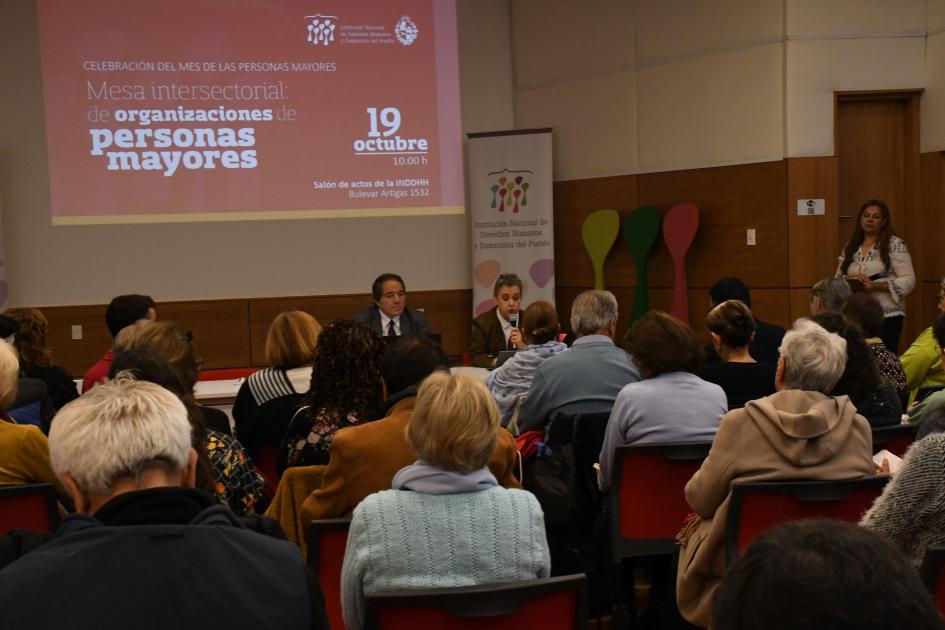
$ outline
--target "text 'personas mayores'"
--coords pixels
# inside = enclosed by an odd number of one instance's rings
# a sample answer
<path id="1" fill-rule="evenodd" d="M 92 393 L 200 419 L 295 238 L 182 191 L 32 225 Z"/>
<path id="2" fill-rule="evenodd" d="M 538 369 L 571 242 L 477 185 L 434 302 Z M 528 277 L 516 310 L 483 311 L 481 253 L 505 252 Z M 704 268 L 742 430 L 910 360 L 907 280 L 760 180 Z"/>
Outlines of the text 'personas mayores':
<path id="1" fill-rule="evenodd" d="M 222 168 L 235 169 L 251 169 L 257 166 L 256 150 L 243 148 L 255 145 L 255 129 L 250 127 L 236 129 L 230 128 L 147 128 L 129 129 L 89 129 L 92 144 L 90 154 L 94 156 L 106 156 L 106 170 L 162 170 L 165 177 L 172 176 L 181 166 L 189 170 Z M 151 149 L 140 152 L 127 149 Z M 121 150 L 105 150 L 114 147 Z"/>

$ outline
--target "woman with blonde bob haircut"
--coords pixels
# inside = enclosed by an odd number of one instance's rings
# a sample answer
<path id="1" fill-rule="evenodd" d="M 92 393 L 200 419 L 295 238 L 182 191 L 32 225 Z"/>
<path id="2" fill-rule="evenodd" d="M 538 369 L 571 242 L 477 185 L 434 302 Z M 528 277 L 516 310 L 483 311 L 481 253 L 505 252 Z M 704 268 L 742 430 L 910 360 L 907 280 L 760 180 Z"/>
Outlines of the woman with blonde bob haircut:
<path id="1" fill-rule="evenodd" d="M 312 315 L 300 310 L 292 310 L 278 314 L 269 327 L 265 344 L 265 357 L 270 366 L 251 374 L 241 386 L 233 405 L 232 412 L 237 433 L 244 445 L 252 452 L 260 441 L 269 442 L 280 440 L 286 429 L 287 421 L 271 436 L 266 426 L 271 417 L 258 417 L 258 408 L 271 401 L 285 399 L 287 405 L 294 408 L 304 393 L 309 389 L 312 373 L 313 358 L 322 326 Z"/>
<path id="2" fill-rule="evenodd" d="M 497 408 L 491 397 L 481 397 L 482 388 L 476 380 L 464 378 L 452 378 L 443 372 L 437 372 L 427 378 L 420 390 L 427 395 L 418 398 L 412 418 L 406 429 L 407 440 L 422 461 L 444 470 L 467 473 L 483 468 L 496 447 L 500 422 Z"/>
<path id="3" fill-rule="evenodd" d="M 354 511 L 349 533 L 342 575 L 342 599 L 345 624 L 350 630 L 363 627 L 365 597 L 376 592 L 399 588 L 428 588 L 522 581 L 550 575 L 550 560 L 541 508 L 534 496 L 525 491 L 501 488 L 485 464 L 496 445 L 500 425 L 498 411 L 492 396 L 479 379 L 437 371 L 422 382 L 414 412 L 406 431 L 407 440 L 417 452 L 420 460 L 396 473 L 392 489 L 367 496 Z"/>

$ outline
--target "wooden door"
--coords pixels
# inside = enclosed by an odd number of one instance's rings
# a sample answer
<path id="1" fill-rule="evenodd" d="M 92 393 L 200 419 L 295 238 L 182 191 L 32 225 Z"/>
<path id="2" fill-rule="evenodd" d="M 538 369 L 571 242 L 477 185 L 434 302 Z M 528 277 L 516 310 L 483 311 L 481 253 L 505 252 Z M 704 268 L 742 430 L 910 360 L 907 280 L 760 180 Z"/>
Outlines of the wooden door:
<path id="1" fill-rule="evenodd" d="M 918 279 L 921 275 L 920 265 L 922 248 L 919 194 L 919 98 L 922 90 L 898 90 L 894 91 L 847 93 L 836 93 L 836 120 L 835 139 L 839 173 L 838 256 L 852 234 L 860 206 L 868 199 L 882 199 L 889 205 L 894 229 L 905 241 L 911 252 Z M 931 315 L 922 312 L 918 297 L 921 287 L 917 287 L 906 303 L 907 316 L 899 348 L 903 351 L 920 330 L 928 325 Z"/>

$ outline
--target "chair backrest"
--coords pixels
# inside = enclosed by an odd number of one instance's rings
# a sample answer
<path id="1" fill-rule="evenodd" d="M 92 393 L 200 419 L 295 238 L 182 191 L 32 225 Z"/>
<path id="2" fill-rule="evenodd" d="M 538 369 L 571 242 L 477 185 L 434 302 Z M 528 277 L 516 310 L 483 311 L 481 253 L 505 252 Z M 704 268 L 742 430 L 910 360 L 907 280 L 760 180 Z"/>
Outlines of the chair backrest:
<path id="1" fill-rule="evenodd" d="M 593 525 L 601 504 L 601 495 L 598 487 L 594 464 L 598 461 L 610 412 L 567 415 L 563 414 L 556 415 L 546 430 L 545 443 L 551 450 L 552 464 L 547 467 L 535 467 L 536 475 L 540 469 L 542 475 L 553 475 L 557 481 L 549 485 L 537 483 L 525 488 L 533 491 L 545 511 L 547 526 L 565 526 L 578 530 L 585 530 Z M 566 496 L 558 494 L 566 491 Z"/>
<path id="2" fill-rule="evenodd" d="M 920 425 L 901 424 L 893 425 L 873 428 L 872 433 L 873 453 L 875 454 L 884 449 L 902 458 L 906 450 L 912 443 Z"/>
<path id="3" fill-rule="evenodd" d="M 881 493 L 889 478 L 888 474 L 844 480 L 812 480 L 751 482 L 734 485 L 726 523 L 725 539 L 726 551 L 729 562 L 733 562 L 760 533 L 782 523 L 811 518 L 829 518 L 856 523 Z"/>
<path id="4" fill-rule="evenodd" d="M 303 394 L 294 393 L 267 401 L 261 405 L 237 427 L 237 435 L 240 441 L 251 455 L 255 455 L 256 450 L 263 445 L 272 445 L 278 447 L 281 443 L 291 422 L 303 399 Z"/>
<path id="5" fill-rule="evenodd" d="M 571 415 L 561 414 L 555 417 L 548 430 L 546 437 L 546 443 L 553 447 L 557 444 L 569 443 L 573 445 L 576 466 L 579 473 L 579 481 L 583 483 L 582 490 L 586 489 L 592 497 L 598 494 L 597 480 L 594 465 L 598 461 L 611 411 L 604 412 L 576 414 Z"/>
<path id="6" fill-rule="evenodd" d="M 321 587 L 330 627 L 334 630 L 341 630 L 345 628 L 342 611 L 341 576 L 350 522 L 348 518 L 313 520 L 309 528 L 308 543 L 308 565 L 316 576 Z"/>
<path id="7" fill-rule="evenodd" d="M 453 630 L 487 629 L 492 630 L 559 630 L 585 629 L 587 622 L 587 584 L 583 573 L 521 582 L 453 588 L 387 591 L 368 596 L 364 629 L 395 630 L 415 630 L 419 628 L 449 628 Z"/>
<path id="8" fill-rule="evenodd" d="M 932 595 L 938 609 L 941 614 L 945 615 L 945 547 L 929 547 L 926 551 L 920 571 L 920 575 L 924 583 Z"/>
<path id="9" fill-rule="evenodd" d="M 710 449 L 711 441 L 666 444 L 624 445 L 617 447 L 610 496 L 610 523 L 612 556 L 615 562 L 630 557 L 653 555 L 673 554 L 676 534 L 683 526 L 685 518 L 691 511 L 684 494 L 685 485 L 702 464 Z"/>
<path id="10" fill-rule="evenodd" d="M 21 529 L 38 532 L 52 533 L 59 527 L 59 514 L 57 504 L 57 495 L 53 486 L 47 483 L 37 484 L 17 485 L 0 487 L 0 534 L 4 534 L 11 529 Z"/>
<path id="11" fill-rule="evenodd" d="M 268 496 L 274 496 L 277 488 L 281 480 L 277 464 L 278 456 L 278 446 L 265 445 L 258 448 L 251 456 L 258 472 L 264 479 Z"/>

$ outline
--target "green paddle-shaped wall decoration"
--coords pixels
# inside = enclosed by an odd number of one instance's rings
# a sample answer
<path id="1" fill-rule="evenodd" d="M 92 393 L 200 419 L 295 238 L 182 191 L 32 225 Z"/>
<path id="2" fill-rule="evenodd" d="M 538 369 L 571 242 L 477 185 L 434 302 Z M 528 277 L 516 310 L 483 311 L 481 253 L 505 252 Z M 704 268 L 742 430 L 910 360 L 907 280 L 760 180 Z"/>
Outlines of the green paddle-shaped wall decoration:
<path id="1" fill-rule="evenodd" d="M 622 233 L 624 242 L 634 262 L 636 273 L 636 285 L 633 308 L 630 315 L 628 326 L 632 324 L 649 310 L 647 277 L 646 270 L 646 260 L 659 232 L 661 217 L 659 208 L 647 206 L 638 208 L 630 212 L 624 220 Z"/>
<path id="2" fill-rule="evenodd" d="M 605 260 L 619 233 L 620 221 L 618 212 L 613 209 L 602 209 L 591 213 L 584 221 L 582 227 L 583 242 L 592 262 L 595 275 L 595 289 L 604 291 L 604 274 L 603 269 Z"/>

